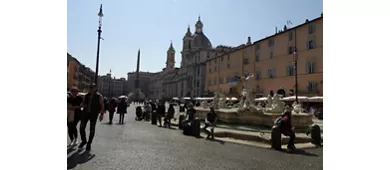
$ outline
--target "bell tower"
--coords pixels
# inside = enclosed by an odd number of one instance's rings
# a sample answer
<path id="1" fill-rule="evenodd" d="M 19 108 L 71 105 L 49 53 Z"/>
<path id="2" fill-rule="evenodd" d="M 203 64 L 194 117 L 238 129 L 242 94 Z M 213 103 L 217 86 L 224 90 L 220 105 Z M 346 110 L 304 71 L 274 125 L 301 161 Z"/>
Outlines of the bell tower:
<path id="1" fill-rule="evenodd" d="M 167 58 L 166 65 L 166 69 L 173 69 L 175 66 L 175 49 L 174 49 L 172 41 L 171 40 L 170 46 L 167 52 Z"/>

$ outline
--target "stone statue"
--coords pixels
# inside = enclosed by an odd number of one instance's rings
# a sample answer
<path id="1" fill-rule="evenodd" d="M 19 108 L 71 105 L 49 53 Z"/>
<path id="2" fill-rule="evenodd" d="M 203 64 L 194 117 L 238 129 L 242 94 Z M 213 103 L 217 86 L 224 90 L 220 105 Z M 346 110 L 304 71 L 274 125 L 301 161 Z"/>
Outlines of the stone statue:
<path id="1" fill-rule="evenodd" d="M 226 97 L 222 92 L 219 97 L 220 97 L 219 104 L 219 108 L 226 108 Z"/>
<path id="2" fill-rule="evenodd" d="M 281 114 L 283 111 L 285 107 L 284 104 L 285 106 L 284 101 L 283 103 L 280 99 L 280 96 L 278 95 L 274 95 L 274 96 L 271 100 L 271 98 L 270 94 L 267 98 L 267 104 L 265 109 L 264 110 L 265 112 L 270 113 L 274 113 Z"/>
<path id="3" fill-rule="evenodd" d="M 296 100 L 292 105 L 292 114 L 296 114 L 303 113 L 304 109 L 303 109 L 301 104 L 297 103 L 296 104 Z"/>
<path id="4" fill-rule="evenodd" d="M 207 101 L 201 101 L 201 107 L 206 108 L 208 108 Z"/>
<path id="5" fill-rule="evenodd" d="M 215 95 L 213 99 L 213 105 L 214 109 L 219 109 L 219 97 L 218 93 L 215 93 Z"/>

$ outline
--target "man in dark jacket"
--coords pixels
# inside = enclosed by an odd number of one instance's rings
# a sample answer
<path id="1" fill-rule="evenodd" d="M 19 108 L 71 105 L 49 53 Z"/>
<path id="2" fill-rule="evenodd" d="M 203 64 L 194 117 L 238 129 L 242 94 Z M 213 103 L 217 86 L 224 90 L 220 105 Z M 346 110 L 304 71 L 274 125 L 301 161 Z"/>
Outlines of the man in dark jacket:
<path id="1" fill-rule="evenodd" d="M 291 110 L 287 109 L 284 112 L 282 119 L 281 126 L 281 133 L 286 136 L 288 136 L 290 137 L 288 145 L 288 149 L 295 149 L 294 140 L 295 142 L 295 136 L 294 127 L 292 126 L 291 117 Z"/>
<path id="2" fill-rule="evenodd" d="M 95 129 L 98 117 L 100 121 L 102 121 L 104 116 L 105 109 L 104 108 L 104 102 L 103 98 L 101 94 L 97 92 L 97 88 L 95 84 L 91 84 L 89 88 L 90 91 L 88 92 L 84 98 L 83 103 L 83 111 L 84 111 L 81 122 L 80 127 L 80 133 L 82 142 L 80 144 L 78 149 L 82 149 L 87 143 L 86 151 L 90 151 L 91 150 L 91 146 L 95 133 Z M 88 142 L 87 142 L 85 129 L 88 122 L 89 120 L 90 122 L 90 130 Z M 100 117 L 99 115 L 100 112 Z"/>

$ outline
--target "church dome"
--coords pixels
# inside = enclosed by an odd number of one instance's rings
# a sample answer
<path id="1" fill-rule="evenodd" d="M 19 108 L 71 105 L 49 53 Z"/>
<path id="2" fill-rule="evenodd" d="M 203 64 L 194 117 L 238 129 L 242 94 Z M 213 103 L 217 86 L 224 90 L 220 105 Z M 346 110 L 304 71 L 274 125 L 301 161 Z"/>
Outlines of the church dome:
<path id="1" fill-rule="evenodd" d="M 208 49 L 212 48 L 212 45 L 210 41 L 203 33 L 204 32 L 199 32 L 201 33 L 195 33 L 193 36 L 192 43 L 191 43 L 193 48 L 199 48 Z"/>

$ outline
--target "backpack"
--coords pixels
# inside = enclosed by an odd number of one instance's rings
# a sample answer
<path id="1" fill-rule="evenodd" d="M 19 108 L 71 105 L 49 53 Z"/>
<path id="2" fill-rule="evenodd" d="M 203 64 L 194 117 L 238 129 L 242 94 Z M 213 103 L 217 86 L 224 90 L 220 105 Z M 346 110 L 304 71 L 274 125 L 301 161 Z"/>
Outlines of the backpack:
<path id="1" fill-rule="evenodd" d="M 280 126 L 282 122 L 282 118 L 284 117 L 280 116 L 279 117 L 275 119 L 274 124 L 274 125 L 279 126 Z"/>

